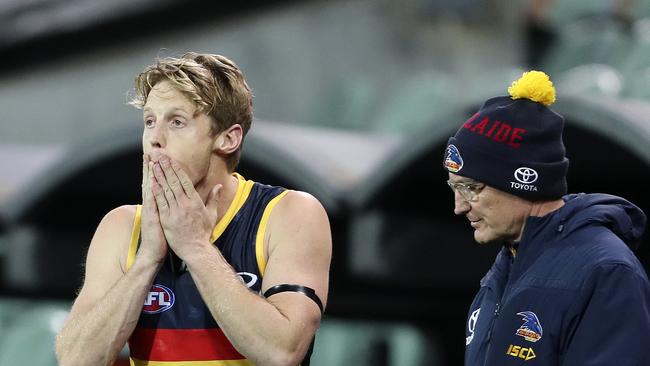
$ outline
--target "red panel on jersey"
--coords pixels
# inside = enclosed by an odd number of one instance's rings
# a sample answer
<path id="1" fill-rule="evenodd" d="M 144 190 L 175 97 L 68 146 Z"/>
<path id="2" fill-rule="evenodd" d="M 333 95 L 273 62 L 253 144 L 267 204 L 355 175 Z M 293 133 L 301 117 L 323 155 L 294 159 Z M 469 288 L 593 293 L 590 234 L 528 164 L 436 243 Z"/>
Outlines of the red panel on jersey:
<path id="1" fill-rule="evenodd" d="M 130 356 L 141 360 L 160 361 L 197 361 L 220 360 L 233 360 L 246 359 L 232 345 L 226 337 L 221 329 L 217 328 L 209 329 L 158 329 L 136 328 L 129 341 Z"/>

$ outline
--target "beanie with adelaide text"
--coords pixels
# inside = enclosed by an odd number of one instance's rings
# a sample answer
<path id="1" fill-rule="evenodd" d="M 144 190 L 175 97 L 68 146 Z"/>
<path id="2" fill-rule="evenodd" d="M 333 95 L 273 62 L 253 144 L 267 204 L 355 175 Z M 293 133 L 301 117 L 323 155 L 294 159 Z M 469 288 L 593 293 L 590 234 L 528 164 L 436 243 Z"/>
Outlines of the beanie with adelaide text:
<path id="1" fill-rule="evenodd" d="M 566 176 L 569 164 L 562 138 L 564 118 L 547 107 L 555 101 L 555 90 L 548 76 L 541 71 L 531 71 L 523 74 L 521 78 L 513 83 L 508 90 L 510 96 L 502 96 L 488 99 L 476 113 L 460 127 L 456 134 L 448 140 L 444 156 L 443 165 L 449 172 L 477 180 L 495 188 L 532 201 L 547 200 L 559 198 L 567 192 Z"/>

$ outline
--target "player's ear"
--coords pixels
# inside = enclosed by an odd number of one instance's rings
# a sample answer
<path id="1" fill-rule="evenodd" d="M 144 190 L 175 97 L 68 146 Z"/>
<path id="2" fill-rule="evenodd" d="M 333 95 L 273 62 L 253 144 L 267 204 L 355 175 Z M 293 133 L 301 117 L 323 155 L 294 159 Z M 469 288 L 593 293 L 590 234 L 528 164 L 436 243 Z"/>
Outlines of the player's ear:
<path id="1" fill-rule="evenodd" d="M 243 130 L 240 124 L 234 124 L 227 129 L 219 133 L 214 141 L 213 150 L 218 153 L 223 155 L 227 155 L 232 153 L 238 150 L 242 142 L 243 136 Z"/>

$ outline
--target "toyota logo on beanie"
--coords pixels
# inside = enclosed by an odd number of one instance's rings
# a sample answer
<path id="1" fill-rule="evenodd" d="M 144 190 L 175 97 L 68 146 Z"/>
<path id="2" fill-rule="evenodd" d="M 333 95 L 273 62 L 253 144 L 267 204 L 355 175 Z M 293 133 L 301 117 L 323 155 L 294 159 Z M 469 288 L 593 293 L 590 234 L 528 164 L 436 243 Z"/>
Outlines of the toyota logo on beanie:
<path id="1" fill-rule="evenodd" d="M 454 136 L 449 139 L 443 160 L 443 165 L 449 172 L 477 180 L 495 188 L 532 201 L 546 200 L 559 198 L 567 192 L 566 176 L 569 164 L 562 139 L 564 118 L 548 108 L 555 100 L 555 90 L 551 81 L 545 73 L 538 71 L 530 71 L 525 73 L 508 88 L 509 96 L 501 96 L 488 99 L 476 113 L 460 127 Z"/>

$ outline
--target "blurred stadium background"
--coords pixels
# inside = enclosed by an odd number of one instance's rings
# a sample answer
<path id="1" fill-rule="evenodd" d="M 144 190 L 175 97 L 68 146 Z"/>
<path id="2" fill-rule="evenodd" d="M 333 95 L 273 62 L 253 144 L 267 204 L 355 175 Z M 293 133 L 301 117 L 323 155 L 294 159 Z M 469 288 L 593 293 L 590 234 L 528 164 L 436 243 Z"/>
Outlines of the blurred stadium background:
<path id="1" fill-rule="evenodd" d="M 256 121 L 245 147 L 240 172 L 248 178 L 313 192 L 328 209 L 335 239 L 329 305 L 318 336 L 312 365 L 460 365 L 462 361 L 466 310 L 497 249 L 475 246 L 465 220 L 456 218 L 440 161 L 446 139 L 488 97 L 505 94 L 509 83 L 530 67 L 549 72 L 558 90 L 558 101 L 553 108 L 567 117 L 565 140 L 571 164 L 569 182 L 572 192 L 606 192 L 627 197 L 650 213 L 650 0 L 334 0 L 219 2 L 162 0 L 2 0 L 0 12 L 0 365 L 55 365 L 53 339 L 82 280 L 83 262 L 90 238 L 102 215 L 117 205 L 139 202 L 141 113 L 125 104 L 135 74 L 158 56 L 173 56 L 189 51 L 220 53 L 234 59 L 243 69 L 255 95 Z M 647 234 L 638 253 L 647 270 L 650 264 L 650 241 Z"/>

